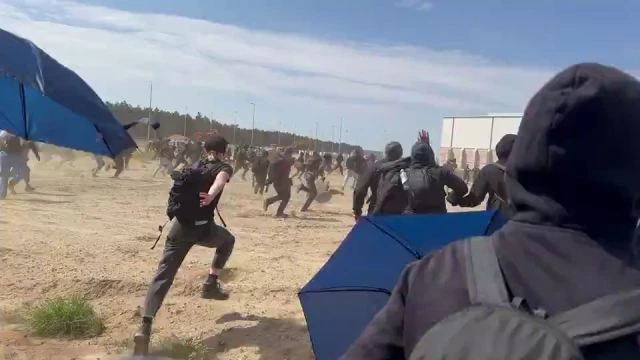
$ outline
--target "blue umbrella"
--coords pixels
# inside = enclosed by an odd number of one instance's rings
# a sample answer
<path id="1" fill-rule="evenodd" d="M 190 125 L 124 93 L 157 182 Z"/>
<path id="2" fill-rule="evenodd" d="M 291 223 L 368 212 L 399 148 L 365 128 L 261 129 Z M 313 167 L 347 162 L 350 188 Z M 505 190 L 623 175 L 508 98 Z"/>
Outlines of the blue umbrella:
<path id="1" fill-rule="evenodd" d="M 0 130 L 5 130 L 24 139 L 43 142 L 107 156 L 114 157 L 123 150 L 136 146 L 134 141 L 93 90 L 76 74 L 59 63 L 34 44 L 13 34 L 0 29 Z"/>
<path id="2" fill-rule="evenodd" d="M 319 271 L 298 293 L 305 316 L 314 352 L 318 360 L 334 360 L 344 353 L 373 317 L 385 304 L 401 272 L 407 264 L 421 258 L 426 254 L 453 241 L 473 236 L 491 234 L 505 223 L 505 218 L 495 211 L 478 211 L 431 215 L 408 215 L 365 217 L 358 221 L 336 251 Z"/>

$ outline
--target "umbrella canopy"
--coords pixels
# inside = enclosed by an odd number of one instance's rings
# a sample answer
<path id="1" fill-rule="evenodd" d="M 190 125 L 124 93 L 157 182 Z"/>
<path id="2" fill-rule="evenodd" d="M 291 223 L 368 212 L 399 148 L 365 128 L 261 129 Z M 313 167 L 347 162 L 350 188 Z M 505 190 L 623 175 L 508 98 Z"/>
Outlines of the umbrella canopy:
<path id="1" fill-rule="evenodd" d="M 372 318 L 385 304 L 401 272 L 407 264 L 421 258 L 426 254 L 453 241 L 473 236 L 488 235 L 492 233 L 504 224 L 506 218 L 494 211 L 480 211 L 443 214 L 362 217 L 356 224 L 335 252 L 321 269 L 298 293 L 305 316 L 314 352 L 318 360 L 326 360 L 339 358 L 359 335 Z"/>
<path id="2" fill-rule="evenodd" d="M 0 29 L 0 128 L 25 139 L 47 143 L 103 155 L 114 157 L 123 150 L 136 146 L 134 141 L 93 90 L 76 74 L 59 63 L 31 42 Z"/>

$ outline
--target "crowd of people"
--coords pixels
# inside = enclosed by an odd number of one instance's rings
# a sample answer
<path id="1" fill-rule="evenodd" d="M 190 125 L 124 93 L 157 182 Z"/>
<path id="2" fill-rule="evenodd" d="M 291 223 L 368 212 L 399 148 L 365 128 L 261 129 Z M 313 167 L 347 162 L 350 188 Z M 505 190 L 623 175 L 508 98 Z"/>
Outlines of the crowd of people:
<path id="1" fill-rule="evenodd" d="M 382 160 L 356 149 L 344 159 L 343 155 L 289 148 L 268 150 L 239 145 L 231 154 L 226 139 L 216 134 L 201 142 L 172 143 L 168 138 L 151 141 L 147 147 L 160 164 L 153 174 L 170 175 L 173 181 L 167 212 L 170 222 L 162 257 L 146 296 L 142 322 L 135 338 L 136 353 L 147 353 L 152 323 L 184 258 L 194 244 L 217 249 L 201 294 L 205 299 L 228 300 L 217 277 L 234 250 L 235 236 L 214 220 L 214 212 L 232 175 L 244 180 L 251 170 L 253 194 L 265 195 L 272 186 L 275 195 L 263 198 L 264 211 L 277 202 L 276 217 L 285 218 L 295 179 L 300 181 L 295 191 L 307 193 L 301 212 L 308 211 L 319 195 L 318 184 L 325 184 L 322 190 L 344 195 L 346 188 L 353 192 L 352 212 L 356 221 L 365 213 L 371 215 L 447 213 L 447 206 L 476 207 L 486 200 L 486 208 L 498 210 L 511 220 L 489 237 L 471 240 L 461 239 L 407 266 L 388 302 L 342 358 L 347 359 L 425 359 L 435 352 L 451 359 L 514 359 L 563 358 L 569 340 L 587 336 L 578 330 L 574 334 L 553 320 L 562 315 L 573 322 L 577 313 L 588 318 L 582 324 L 603 335 L 590 337 L 577 343 L 585 359 L 615 358 L 623 360 L 640 358 L 640 300 L 640 246 L 636 246 L 640 173 L 635 138 L 640 122 L 640 81 L 616 69 L 597 64 L 578 64 L 563 71 L 550 80 L 530 99 L 517 134 L 505 134 L 495 146 L 497 161 L 472 170 L 465 164 L 462 177 L 457 175 L 455 159 L 450 159 L 442 166 L 437 163 L 428 133 L 422 131 L 407 157 L 398 141 L 387 143 Z M 30 151 L 40 160 L 39 147 L 4 131 L 0 135 L 0 198 L 4 198 L 22 180 L 31 192 L 28 160 Z M 524 342 L 521 328 L 545 339 L 536 344 L 515 349 L 509 345 Z M 114 159 L 115 178 L 126 168 L 133 152 L 124 152 Z M 336 171 L 344 178 L 338 189 L 331 190 L 326 176 Z M 513 321 L 517 329 L 492 326 L 491 315 L 500 321 Z M 94 176 L 105 166 L 103 159 L 97 155 Z M 501 306 L 513 312 L 497 313 L 491 306 Z M 481 332 L 472 326 L 473 320 L 484 325 Z M 533 320 L 545 325 L 534 329 Z M 484 263 L 484 273 L 474 267 Z M 559 336 L 557 329 L 570 334 Z M 477 283 L 492 289 L 479 289 Z M 537 352 L 538 357 L 526 357 Z"/>

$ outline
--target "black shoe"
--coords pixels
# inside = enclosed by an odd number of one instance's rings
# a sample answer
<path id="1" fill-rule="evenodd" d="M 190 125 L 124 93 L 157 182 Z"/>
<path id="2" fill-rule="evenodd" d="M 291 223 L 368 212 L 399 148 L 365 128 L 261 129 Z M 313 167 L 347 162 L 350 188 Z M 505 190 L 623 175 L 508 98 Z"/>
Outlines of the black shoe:
<path id="1" fill-rule="evenodd" d="M 134 355 L 147 355 L 149 350 L 149 346 L 151 331 L 151 323 L 149 320 L 148 322 L 143 320 L 143 322 L 134 336 Z"/>
<path id="2" fill-rule="evenodd" d="M 217 280 L 213 283 L 207 283 L 203 284 L 202 288 L 201 297 L 204 299 L 225 300 L 229 299 L 229 294 L 220 287 L 220 283 Z"/>

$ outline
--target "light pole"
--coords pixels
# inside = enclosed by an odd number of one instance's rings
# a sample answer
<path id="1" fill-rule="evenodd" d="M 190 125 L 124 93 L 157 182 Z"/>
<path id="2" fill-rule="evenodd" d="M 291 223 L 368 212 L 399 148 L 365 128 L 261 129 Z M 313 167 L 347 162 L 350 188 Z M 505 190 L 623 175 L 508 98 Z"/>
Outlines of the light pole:
<path id="1" fill-rule="evenodd" d="M 318 122 L 316 122 L 315 125 L 315 134 L 314 151 L 316 151 L 316 153 L 319 149 L 318 144 Z"/>
<path id="2" fill-rule="evenodd" d="M 183 136 L 187 137 L 186 136 L 187 126 L 187 116 L 188 108 L 186 108 L 183 120 Z"/>
<path id="3" fill-rule="evenodd" d="M 152 81 L 150 81 L 150 85 L 149 102 L 149 109 L 148 118 L 149 120 L 147 124 L 147 143 L 150 139 L 151 120 L 152 118 L 152 96 L 153 92 Z"/>
<path id="4" fill-rule="evenodd" d="M 341 117 L 340 121 L 339 134 L 338 154 L 339 153 L 342 153 L 342 139 L 343 121 Z"/>
<path id="5" fill-rule="evenodd" d="M 331 130 L 331 153 L 334 153 L 335 147 L 334 149 L 335 141 L 335 125 L 332 125 Z"/>
<path id="6" fill-rule="evenodd" d="M 239 125 L 235 124 L 233 126 L 233 143 L 235 147 L 236 144 L 236 131 L 238 127 L 238 126 Z"/>
<path id="7" fill-rule="evenodd" d="M 254 145 L 254 141 L 255 123 L 255 118 L 256 104 L 252 102 L 249 103 L 252 105 L 253 105 L 252 126 L 251 135 L 251 140 L 250 145 L 252 146 Z"/>
<path id="8" fill-rule="evenodd" d="M 278 123 L 278 131 L 277 146 L 279 147 L 281 144 L 281 129 L 282 123 L 280 120 Z"/>

